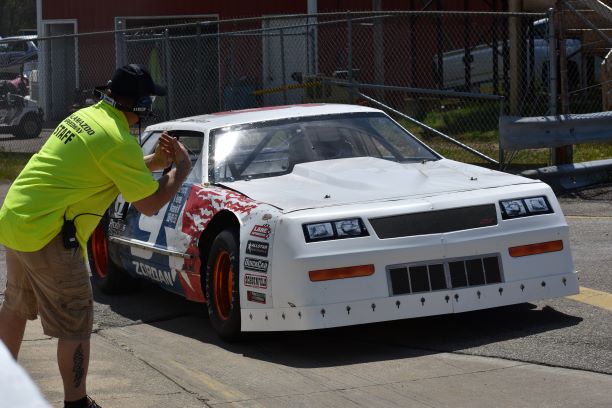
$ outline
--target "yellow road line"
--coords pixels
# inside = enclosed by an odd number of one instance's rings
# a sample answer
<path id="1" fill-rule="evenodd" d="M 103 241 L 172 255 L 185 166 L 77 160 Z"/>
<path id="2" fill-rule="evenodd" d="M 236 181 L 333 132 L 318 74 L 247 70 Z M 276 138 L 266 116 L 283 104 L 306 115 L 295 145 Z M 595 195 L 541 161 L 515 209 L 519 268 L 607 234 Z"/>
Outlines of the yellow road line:
<path id="1" fill-rule="evenodd" d="M 580 292 L 578 295 L 568 296 L 568 298 L 577 301 L 611 311 L 612 311 L 612 294 L 580 286 Z"/>
<path id="2" fill-rule="evenodd" d="M 612 220 L 612 216 L 599 216 L 579 215 L 565 215 L 566 220 L 567 219 L 588 219 L 595 220 L 599 219 L 608 220 Z"/>
<path id="3" fill-rule="evenodd" d="M 191 382 L 196 384 L 196 387 L 198 382 L 205 388 L 206 393 L 212 397 L 212 399 L 224 400 L 233 403 L 233 406 L 241 406 L 239 402 L 241 401 L 249 401 L 249 407 L 252 408 L 263 408 L 263 406 L 256 401 L 250 401 L 252 398 L 223 382 L 216 379 L 200 370 L 193 369 L 177 361 L 169 361 L 169 364 L 186 373 Z"/>

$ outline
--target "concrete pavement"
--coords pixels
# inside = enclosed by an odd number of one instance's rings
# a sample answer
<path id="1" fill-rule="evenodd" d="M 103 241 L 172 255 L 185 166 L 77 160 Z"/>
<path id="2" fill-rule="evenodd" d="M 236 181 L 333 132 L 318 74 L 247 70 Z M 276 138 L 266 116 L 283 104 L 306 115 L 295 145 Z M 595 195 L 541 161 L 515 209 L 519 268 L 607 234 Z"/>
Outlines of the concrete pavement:
<path id="1" fill-rule="evenodd" d="M 429 353 L 390 346 L 374 345 L 357 340 L 350 344 L 330 342 L 328 349 L 298 349 L 289 344 L 276 350 L 262 350 L 260 342 L 231 345 L 221 345 L 212 332 L 189 335 L 189 328 L 198 331 L 199 317 L 182 317 L 153 325 L 141 324 L 100 330 L 92 336 L 92 353 L 88 381 L 89 392 L 104 408 L 125 407 L 362 407 L 561 407 L 609 407 L 612 403 L 612 376 L 582 371 L 542 366 L 515 361 L 447 353 Z M 55 360 L 56 341 L 45 336 L 39 322 L 29 322 L 19 359 L 53 406 L 61 406 L 62 388 Z M 184 335 L 177 334 L 176 326 L 181 327 Z"/>

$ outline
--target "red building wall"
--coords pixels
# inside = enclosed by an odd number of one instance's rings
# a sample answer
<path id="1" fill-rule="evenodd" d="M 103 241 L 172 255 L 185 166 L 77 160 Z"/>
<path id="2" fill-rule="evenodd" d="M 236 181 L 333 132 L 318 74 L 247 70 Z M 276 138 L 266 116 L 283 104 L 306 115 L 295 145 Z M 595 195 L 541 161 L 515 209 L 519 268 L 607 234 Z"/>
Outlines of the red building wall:
<path id="1" fill-rule="evenodd" d="M 213 0 L 201 1 L 133 0 L 107 0 L 103 2 L 87 2 L 80 0 L 42 0 L 42 20 L 76 19 L 79 33 L 115 30 L 115 17 L 212 15 L 221 20 L 245 17 L 257 17 L 262 15 L 303 14 L 307 12 L 307 0 L 293 1 L 264 0 L 232 1 Z M 386 56 L 395 55 L 401 58 L 400 62 L 386 58 L 385 75 L 386 84 L 428 87 L 433 83 L 432 60 L 437 51 L 432 38 L 436 23 L 433 17 L 418 19 L 415 41 L 411 42 L 409 28 L 406 24 L 407 16 L 396 25 L 385 26 L 383 36 Z M 103 83 L 111 75 L 115 65 L 114 35 L 79 38 L 80 85 L 83 89 Z M 508 0 L 380 0 L 382 10 L 440 10 L 501 11 L 507 9 Z M 319 28 L 319 72 L 330 76 L 333 71 L 347 69 L 346 24 L 339 24 L 334 27 Z M 253 66 L 262 66 L 262 46 L 255 41 L 235 54 L 236 59 L 229 74 L 221 65 L 219 74 L 220 84 L 226 84 L 229 77 L 251 76 L 256 88 L 261 87 L 262 72 L 253 72 Z M 361 69 L 359 81 L 374 82 L 376 75 L 373 62 L 374 54 L 371 28 L 355 25 L 354 38 L 361 42 L 353 50 L 353 67 Z M 371 11 L 373 6 L 373 0 L 317 0 L 317 13 L 328 13 L 342 11 Z M 464 35 L 463 24 L 458 24 L 447 28 L 446 34 L 454 38 Z M 219 46 L 220 58 L 226 58 L 230 54 L 228 42 L 221 42 Z M 229 24 L 220 26 L 220 31 L 229 31 L 248 28 L 244 24 L 237 26 Z M 259 21 L 250 24 L 249 28 L 262 28 Z M 222 98 L 224 85 L 220 85 L 218 98 Z"/>
<path id="2" fill-rule="evenodd" d="M 219 0 L 191 1 L 143 0 L 107 0 L 103 2 L 88 2 L 80 0 L 42 0 L 42 19 L 62 19 L 73 18 L 79 21 L 79 33 L 114 29 L 114 17 L 119 16 L 161 16 L 201 14 L 217 14 L 222 19 L 278 14 L 301 14 L 307 12 L 307 0 L 296 1 L 260 0 L 227 1 Z M 426 10 L 458 10 L 491 11 L 494 6 L 499 11 L 507 8 L 507 0 L 434 0 Z M 317 0 L 318 13 L 353 10 L 357 11 L 372 10 L 372 0 Z M 382 10 L 421 10 L 431 1 L 423 0 L 381 0 Z"/>

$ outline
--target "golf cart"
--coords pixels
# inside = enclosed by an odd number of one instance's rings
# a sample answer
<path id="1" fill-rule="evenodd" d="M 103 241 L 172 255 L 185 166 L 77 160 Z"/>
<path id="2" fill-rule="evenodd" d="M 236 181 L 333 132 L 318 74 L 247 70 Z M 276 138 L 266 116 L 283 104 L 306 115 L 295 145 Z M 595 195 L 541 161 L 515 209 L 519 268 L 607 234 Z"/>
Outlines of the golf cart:
<path id="1" fill-rule="evenodd" d="M 38 136 L 41 132 L 43 117 L 43 111 L 34 100 L 30 99 L 28 87 L 28 81 L 26 77 L 22 75 L 11 81 L 4 81 L 0 80 L 0 133 L 11 133 L 18 138 L 33 138 Z"/>

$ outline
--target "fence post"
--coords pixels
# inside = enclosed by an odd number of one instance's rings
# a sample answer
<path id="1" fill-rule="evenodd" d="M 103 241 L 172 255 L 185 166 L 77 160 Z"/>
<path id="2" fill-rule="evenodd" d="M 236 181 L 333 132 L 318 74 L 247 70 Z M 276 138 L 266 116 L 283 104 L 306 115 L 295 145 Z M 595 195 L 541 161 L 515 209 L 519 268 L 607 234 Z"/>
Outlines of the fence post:
<path id="1" fill-rule="evenodd" d="M 409 55 L 410 63 L 410 69 L 411 67 L 409 82 L 410 86 L 416 86 L 417 80 L 417 71 L 416 36 L 416 28 L 415 28 L 417 20 L 416 16 L 412 13 L 409 18 L 410 32 L 408 45 L 409 43 L 410 57 Z M 414 2 L 411 0 L 411 8 L 414 9 Z"/>
<path id="2" fill-rule="evenodd" d="M 513 45 L 509 47 L 510 81 L 508 90 L 509 102 L 509 110 L 511 115 L 520 115 L 520 108 L 519 104 L 522 97 L 521 92 L 521 82 L 524 80 L 523 69 L 521 62 L 522 51 L 525 46 L 522 35 L 522 21 L 516 15 L 509 17 L 508 26 L 508 42 Z M 514 12 L 521 12 L 521 2 L 517 0 L 512 0 L 509 4 L 509 11 Z"/>
<path id="3" fill-rule="evenodd" d="M 505 160 L 506 156 L 505 151 L 501 146 L 501 142 L 498 147 L 499 151 L 498 162 L 499 160 L 499 168 L 497 168 L 501 171 L 504 171 L 506 165 Z M 500 105 L 499 118 L 502 118 L 505 114 L 505 98 L 500 100 Z M 499 135 L 498 137 L 498 141 L 500 141 Z M 499 126 L 498 129 L 499 131 Z"/>
<path id="4" fill-rule="evenodd" d="M 561 0 L 557 0 L 556 5 L 559 12 L 556 15 L 557 19 L 559 68 L 560 73 L 561 95 L 561 113 L 566 114 L 570 113 L 569 91 L 567 64 L 566 46 L 563 19 L 563 12 L 564 2 Z M 573 161 L 573 146 L 570 145 L 554 148 L 552 160 L 554 165 L 567 164 L 571 164 Z"/>
<path id="5" fill-rule="evenodd" d="M 498 95 L 499 93 L 499 49 L 498 30 L 498 26 L 499 22 L 498 18 L 494 16 L 491 20 L 492 24 L 491 28 L 492 38 L 492 45 L 493 43 L 492 52 L 493 81 L 493 94 Z M 494 12 L 497 12 L 497 4 L 495 0 L 493 0 L 493 4 L 492 8 Z"/>
<path id="6" fill-rule="evenodd" d="M 437 14 L 434 18 L 435 27 L 436 31 L 436 53 L 437 59 L 436 70 L 435 75 L 438 89 L 445 89 L 444 76 L 444 62 L 443 58 L 444 54 L 443 21 L 441 15 Z"/>
<path id="7" fill-rule="evenodd" d="M 549 79 L 549 115 L 557 115 L 557 73 L 556 42 L 554 20 L 555 11 L 552 7 L 547 11 L 548 17 L 548 28 L 549 64 L 548 63 L 549 73 L 548 77 Z"/>
<path id="8" fill-rule="evenodd" d="M 117 48 L 116 57 L 116 67 L 121 67 L 125 65 L 125 52 L 126 54 L 125 32 L 121 31 L 117 32 L 116 44 Z M 119 18 L 117 23 L 119 31 L 125 28 L 123 25 L 124 20 Z"/>
<path id="9" fill-rule="evenodd" d="M 464 63 L 464 78 L 465 88 L 466 92 L 470 92 L 472 88 L 471 70 L 473 57 L 472 57 L 470 48 L 469 43 L 470 34 L 471 30 L 471 17 L 465 16 L 463 20 L 463 34 L 464 56 L 463 55 Z M 469 11 L 467 0 L 464 0 L 464 10 Z M 497 49 L 497 44 L 493 42 L 493 47 Z"/>
<path id="10" fill-rule="evenodd" d="M 202 31 L 202 27 L 203 23 L 199 22 L 197 26 L 197 51 L 197 58 L 196 56 L 197 64 L 196 78 L 198 101 L 198 113 L 200 113 L 202 108 L 204 105 L 204 100 L 203 81 L 204 73 L 202 69 L 203 65 L 203 60 Z"/>
<path id="11" fill-rule="evenodd" d="M 166 120 L 172 119 L 172 92 L 173 94 L 172 85 L 171 60 L 171 56 L 169 38 L 169 31 L 167 28 L 164 32 L 163 44 L 164 52 L 164 60 L 165 75 L 167 83 L 168 91 L 167 95 L 166 110 Z"/>
<path id="12" fill-rule="evenodd" d="M 284 32 L 282 28 L 279 29 L 280 40 L 281 62 L 281 74 L 282 78 L 283 96 L 283 104 L 287 106 L 287 100 L 286 77 L 285 57 L 284 42 Z"/>
<path id="13" fill-rule="evenodd" d="M 352 42 L 352 18 L 350 10 L 347 14 L 347 44 L 348 62 L 348 71 L 347 76 L 350 86 L 349 84 L 348 100 L 349 104 L 353 104 L 354 100 L 354 89 L 353 66 L 352 61 L 353 57 Z"/>
<path id="14" fill-rule="evenodd" d="M 384 32 L 384 23 L 385 21 L 380 13 L 382 6 L 382 0 L 373 0 L 373 8 L 376 12 L 380 12 L 374 20 L 373 31 L 373 41 L 374 69 L 375 83 L 381 84 L 385 84 L 385 72 L 384 57 L 385 53 Z M 382 92 L 378 92 L 375 94 L 377 99 L 383 99 L 384 93 Z"/>

